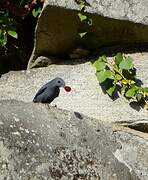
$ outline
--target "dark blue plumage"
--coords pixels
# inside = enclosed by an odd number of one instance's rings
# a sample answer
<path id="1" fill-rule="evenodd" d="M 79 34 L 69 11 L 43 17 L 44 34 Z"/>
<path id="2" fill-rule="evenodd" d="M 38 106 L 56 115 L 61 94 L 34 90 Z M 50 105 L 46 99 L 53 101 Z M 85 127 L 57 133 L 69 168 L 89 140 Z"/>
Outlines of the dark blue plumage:
<path id="1" fill-rule="evenodd" d="M 63 79 L 59 78 L 56 78 L 54 79 L 42 86 L 36 94 L 33 100 L 34 103 L 39 103 L 37 102 L 46 103 L 51 103 L 55 98 L 59 96 L 60 91 L 60 87 L 65 87 L 65 83 Z"/>

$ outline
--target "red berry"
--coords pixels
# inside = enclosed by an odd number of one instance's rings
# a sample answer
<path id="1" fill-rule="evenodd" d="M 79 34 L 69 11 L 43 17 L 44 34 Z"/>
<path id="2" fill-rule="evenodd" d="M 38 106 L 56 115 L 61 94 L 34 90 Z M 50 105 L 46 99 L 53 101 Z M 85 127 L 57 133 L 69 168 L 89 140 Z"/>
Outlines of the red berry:
<path id="1" fill-rule="evenodd" d="M 65 91 L 70 92 L 71 91 L 71 87 L 67 86 L 64 87 Z"/>

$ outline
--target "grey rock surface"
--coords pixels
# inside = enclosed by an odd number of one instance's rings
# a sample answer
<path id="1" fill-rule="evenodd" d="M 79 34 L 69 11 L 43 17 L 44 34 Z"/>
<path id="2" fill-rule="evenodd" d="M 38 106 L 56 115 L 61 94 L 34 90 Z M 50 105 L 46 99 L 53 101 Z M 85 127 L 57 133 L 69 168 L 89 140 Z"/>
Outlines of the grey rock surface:
<path id="1" fill-rule="evenodd" d="M 94 13 L 95 13 L 102 16 L 111 18 L 125 20 L 132 21 L 134 22 L 143 24 L 148 25 L 148 11 L 147 7 L 148 5 L 148 1 L 146 0 L 140 0 L 142 1 L 134 0 L 126 0 L 128 1 L 122 0 L 116 0 L 118 1 L 110 0 L 86 0 L 84 1 L 89 3 L 89 6 L 87 6 L 87 12 Z M 67 8 L 68 9 L 73 9 L 77 10 L 79 9 L 77 4 L 76 1 L 72 0 L 67 1 L 65 0 L 55 1 L 57 0 L 46 0 L 44 6 L 45 7 L 49 5 L 50 5 Z"/>
<path id="2" fill-rule="evenodd" d="M 115 44 L 136 43 L 148 43 L 148 10 L 147 6 L 148 2 L 147 0 L 138 1 L 110 0 L 105 1 L 99 0 L 93 0 L 89 2 L 90 4 L 87 9 L 88 16 L 92 18 L 93 25 L 89 28 L 84 28 L 84 31 L 89 32 L 85 38 L 81 39 L 79 35 L 79 30 L 83 27 L 78 17 L 78 6 L 74 0 L 57 0 L 45 0 L 44 8 L 38 21 L 35 34 L 35 40 L 34 49 L 27 68 L 31 68 L 33 64 L 39 56 L 58 56 L 69 55 L 75 48 L 79 47 L 83 47 L 89 50 L 91 50 L 105 46 L 110 46 Z"/>
<path id="3" fill-rule="evenodd" d="M 44 67 L 48 66 L 54 62 L 50 60 L 50 58 L 42 56 L 39 56 L 33 64 L 31 64 L 30 68 Z"/>
<path id="4" fill-rule="evenodd" d="M 61 110 L 47 105 L 21 102 L 17 101 L 0 101 L 0 179 L 23 180 L 44 180 L 55 179 L 70 180 L 74 179 L 113 180 L 148 180 L 148 169 L 147 165 L 148 157 L 148 135 L 131 129 L 104 123 L 98 120 L 87 117 L 79 113 Z"/>
<path id="5" fill-rule="evenodd" d="M 70 93 L 67 93 L 62 89 L 59 97 L 54 100 L 50 105 L 57 105 L 58 108 L 70 110 L 79 112 L 91 117 L 93 117 L 107 122 L 126 121 L 136 121 L 144 119 L 148 120 L 148 112 L 142 108 L 139 112 L 129 106 L 129 102 L 123 98 L 120 98 L 114 101 L 111 100 L 108 96 L 103 93 L 95 75 L 95 70 L 90 62 L 86 62 L 84 63 L 75 61 L 74 64 L 63 64 L 55 65 L 51 65 L 46 68 L 41 68 L 33 69 L 25 71 L 11 72 L 2 76 L 0 80 L 0 100 L 9 99 L 14 99 L 23 101 L 27 102 L 31 102 L 35 94 L 40 87 L 48 81 L 56 77 L 60 77 L 64 79 L 67 85 L 71 86 L 72 90 Z M 145 87 L 148 86 L 148 77 L 147 73 L 148 65 L 148 53 L 137 53 L 129 55 L 133 57 L 135 66 L 137 70 L 138 77 L 143 81 Z M 71 61 L 66 63 L 72 63 Z"/>

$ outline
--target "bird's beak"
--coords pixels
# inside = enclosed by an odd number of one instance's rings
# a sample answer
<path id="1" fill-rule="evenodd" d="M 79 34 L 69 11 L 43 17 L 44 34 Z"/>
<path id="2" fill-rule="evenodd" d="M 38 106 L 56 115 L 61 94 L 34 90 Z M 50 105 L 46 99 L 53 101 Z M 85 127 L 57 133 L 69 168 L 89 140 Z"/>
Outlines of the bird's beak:
<path id="1" fill-rule="evenodd" d="M 71 87 L 67 86 L 64 86 L 64 88 L 66 92 L 70 92 L 71 91 Z"/>

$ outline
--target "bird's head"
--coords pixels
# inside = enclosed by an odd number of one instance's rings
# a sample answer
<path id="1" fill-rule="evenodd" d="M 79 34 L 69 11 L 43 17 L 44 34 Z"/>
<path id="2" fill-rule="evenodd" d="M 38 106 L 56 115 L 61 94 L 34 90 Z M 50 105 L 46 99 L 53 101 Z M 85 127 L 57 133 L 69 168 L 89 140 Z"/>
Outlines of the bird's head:
<path id="1" fill-rule="evenodd" d="M 58 88 L 63 87 L 65 90 L 66 91 L 68 92 L 72 90 L 71 89 L 70 87 L 65 85 L 65 81 L 61 78 L 58 77 L 53 80 L 56 87 L 60 87 Z"/>

